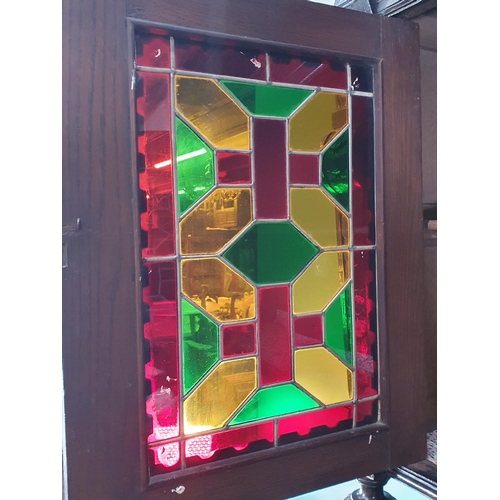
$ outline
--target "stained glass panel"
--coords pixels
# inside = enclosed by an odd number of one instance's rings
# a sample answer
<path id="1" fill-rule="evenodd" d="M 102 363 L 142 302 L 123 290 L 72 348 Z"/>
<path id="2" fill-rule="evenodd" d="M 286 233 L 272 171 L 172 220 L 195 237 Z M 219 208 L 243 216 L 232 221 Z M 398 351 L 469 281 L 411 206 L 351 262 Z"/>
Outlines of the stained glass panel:
<path id="1" fill-rule="evenodd" d="M 179 469 L 376 422 L 379 410 L 376 306 L 373 109 L 369 72 L 337 60 L 301 54 L 270 53 L 209 40 L 152 35 L 136 38 L 136 64 L 140 65 L 136 87 L 137 163 L 142 232 L 144 333 L 147 344 L 145 370 L 151 474 Z"/>

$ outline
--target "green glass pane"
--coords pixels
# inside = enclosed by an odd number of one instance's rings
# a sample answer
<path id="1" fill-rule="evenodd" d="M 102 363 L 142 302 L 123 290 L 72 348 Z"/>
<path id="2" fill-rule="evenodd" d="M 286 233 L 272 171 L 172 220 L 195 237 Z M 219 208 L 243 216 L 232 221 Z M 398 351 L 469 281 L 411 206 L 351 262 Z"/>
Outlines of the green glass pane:
<path id="1" fill-rule="evenodd" d="M 176 152 L 177 166 L 176 170 L 179 205 L 179 213 L 182 215 L 191 207 L 206 193 L 214 186 L 215 181 L 213 159 L 213 154 L 210 148 L 186 125 L 180 119 L 176 117 Z"/>
<path id="2" fill-rule="evenodd" d="M 317 253 L 318 249 L 294 227 L 288 222 L 258 222 L 245 231 L 239 239 L 223 253 L 223 257 L 232 264 L 244 275 L 257 284 L 265 284 L 284 283 L 293 280 L 297 275 Z"/>
<path id="3" fill-rule="evenodd" d="M 265 388 L 258 391 L 236 415 L 229 425 L 234 425 L 284 415 L 290 413 L 311 409 L 320 405 L 308 396 L 293 384 L 283 385 Z"/>
<path id="4" fill-rule="evenodd" d="M 325 315 L 325 344 L 342 359 L 352 366 L 352 314 L 351 291 L 350 283 L 338 296 L 327 309 Z"/>
<path id="5" fill-rule="evenodd" d="M 231 95 L 240 102 L 242 106 L 252 114 L 260 116 L 268 116 L 285 118 L 291 115 L 307 97 L 308 97 L 314 92 L 308 90 L 266 85 L 262 85 L 222 80 L 220 82 Z"/>
<path id="6" fill-rule="evenodd" d="M 181 308 L 182 312 L 182 367 L 184 395 L 199 381 L 218 360 L 218 328 L 216 324 L 188 302 L 183 299 Z"/>
<path id="7" fill-rule="evenodd" d="M 348 146 L 349 142 L 348 129 L 324 152 L 322 160 L 322 173 L 321 184 L 340 205 L 349 212 L 349 150 Z"/>

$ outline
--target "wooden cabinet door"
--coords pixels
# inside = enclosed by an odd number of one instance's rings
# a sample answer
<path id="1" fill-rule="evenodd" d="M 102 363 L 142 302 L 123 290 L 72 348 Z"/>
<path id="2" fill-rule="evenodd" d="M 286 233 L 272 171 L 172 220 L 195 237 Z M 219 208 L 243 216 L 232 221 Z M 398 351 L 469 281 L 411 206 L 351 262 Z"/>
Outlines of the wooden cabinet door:
<path id="1" fill-rule="evenodd" d="M 62 235 L 67 251 L 67 266 L 63 270 L 63 354 L 66 436 L 67 491 L 70 500 L 151 499 L 169 498 L 206 499 L 283 499 L 351 479 L 425 459 L 425 429 L 422 412 L 424 398 L 422 308 L 421 150 L 420 130 L 418 25 L 299 0 L 252 1 L 236 0 L 109 0 L 102 2 L 83 0 L 63 0 L 63 226 L 75 229 Z M 367 424 L 227 458 L 153 474 L 148 446 L 148 424 L 143 327 L 141 229 L 138 186 L 135 99 L 141 69 L 134 67 L 135 39 L 140 34 L 188 36 L 195 40 L 218 40 L 256 49 L 265 54 L 278 52 L 300 57 L 333 58 L 351 67 L 372 67 L 374 88 L 362 89 L 353 77 L 342 91 L 347 96 L 366 96 L 373 104 L 373 126 L 369 138 L 373 143 L 374 181 L 373 232 L 377 242 L 366 246 L 376 256 L 377 340 L 374 346 L 377 378 L 373 419 Z M 234 223 L 227 213 L 218 213 L 226 226 Z M 359 366 L 351 370 L 354 384 Z M 357 245 L 347 244 L 348 252 Z"/>

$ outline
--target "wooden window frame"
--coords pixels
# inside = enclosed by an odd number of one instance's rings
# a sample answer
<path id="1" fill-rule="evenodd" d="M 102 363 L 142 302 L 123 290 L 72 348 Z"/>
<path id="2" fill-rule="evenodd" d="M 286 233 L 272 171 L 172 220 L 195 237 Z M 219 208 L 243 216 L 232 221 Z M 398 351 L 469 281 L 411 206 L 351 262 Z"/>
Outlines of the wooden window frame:
<path id="1" fill-rule="evenodd" d="M 63 0 L 63 228 L 63 240 L 67 253 L 67 266 L 63 270 L 63 360 L 65 399 L 67 489 L 70 500 L 151 499 L 176 498 L 173 488 L 184 485 L 183 499 L 286 498 L 358 477 L 416 462 L 426 457 L 424 414 L 423 283 L 419 45 L 417 24 L 298 0 L 107 0 L 103 2 Z M 173 27 L 244 40 L 263 46 L 272 45 L 333 54 L 375 64 L 376 225 L 378 269 L 379 347 L 381 417 L 379 423 L 202 466 L 149 480 L 147 468 L 140 303 L 140 261 L 133 154 L 132 79 L 133 32 L 136 26 Z"/>

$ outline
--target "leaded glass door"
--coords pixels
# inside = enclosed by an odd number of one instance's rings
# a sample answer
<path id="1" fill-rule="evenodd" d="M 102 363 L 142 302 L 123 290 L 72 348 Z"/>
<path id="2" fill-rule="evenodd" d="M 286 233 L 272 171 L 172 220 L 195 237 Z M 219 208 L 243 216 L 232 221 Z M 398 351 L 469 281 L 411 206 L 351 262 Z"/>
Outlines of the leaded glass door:
<path id="1" fill-rule="evenodd" d="M 412 42 L 415 32 L 406 23 L 290 0 L 249 7 L 243 2 L 137 2 L 127 6 L 117 0 L 97 9 L 75 0 L 66 2 L 66 27 L 81 19 L 77 33 L 68 31 L 66 89 L 68 124 L 66 148 L 68 187 L 66 214 L 83 214 L 78 250 L 68 240 L 67 303 L 76 304 L 66 315 L 66 328 L 79 332 L 65 341 L 69 492 L 76 498 L 162 498 L 182 492 L 185 498 L 281 498 L 413 461 L 425 453 L 425 431 L 420 434 L 421 358 L 419 269 L 418 222 L 412 215 L 419 193 L 417 93 L 411 74 L 416 67 Z M 77 104 L 85 97 L 91 105 L 86 115 Z M 93 458 L 90 462 L 79 452 L 85 444 Z M 92 61 L 90 73 L 81 64 Z"/>

